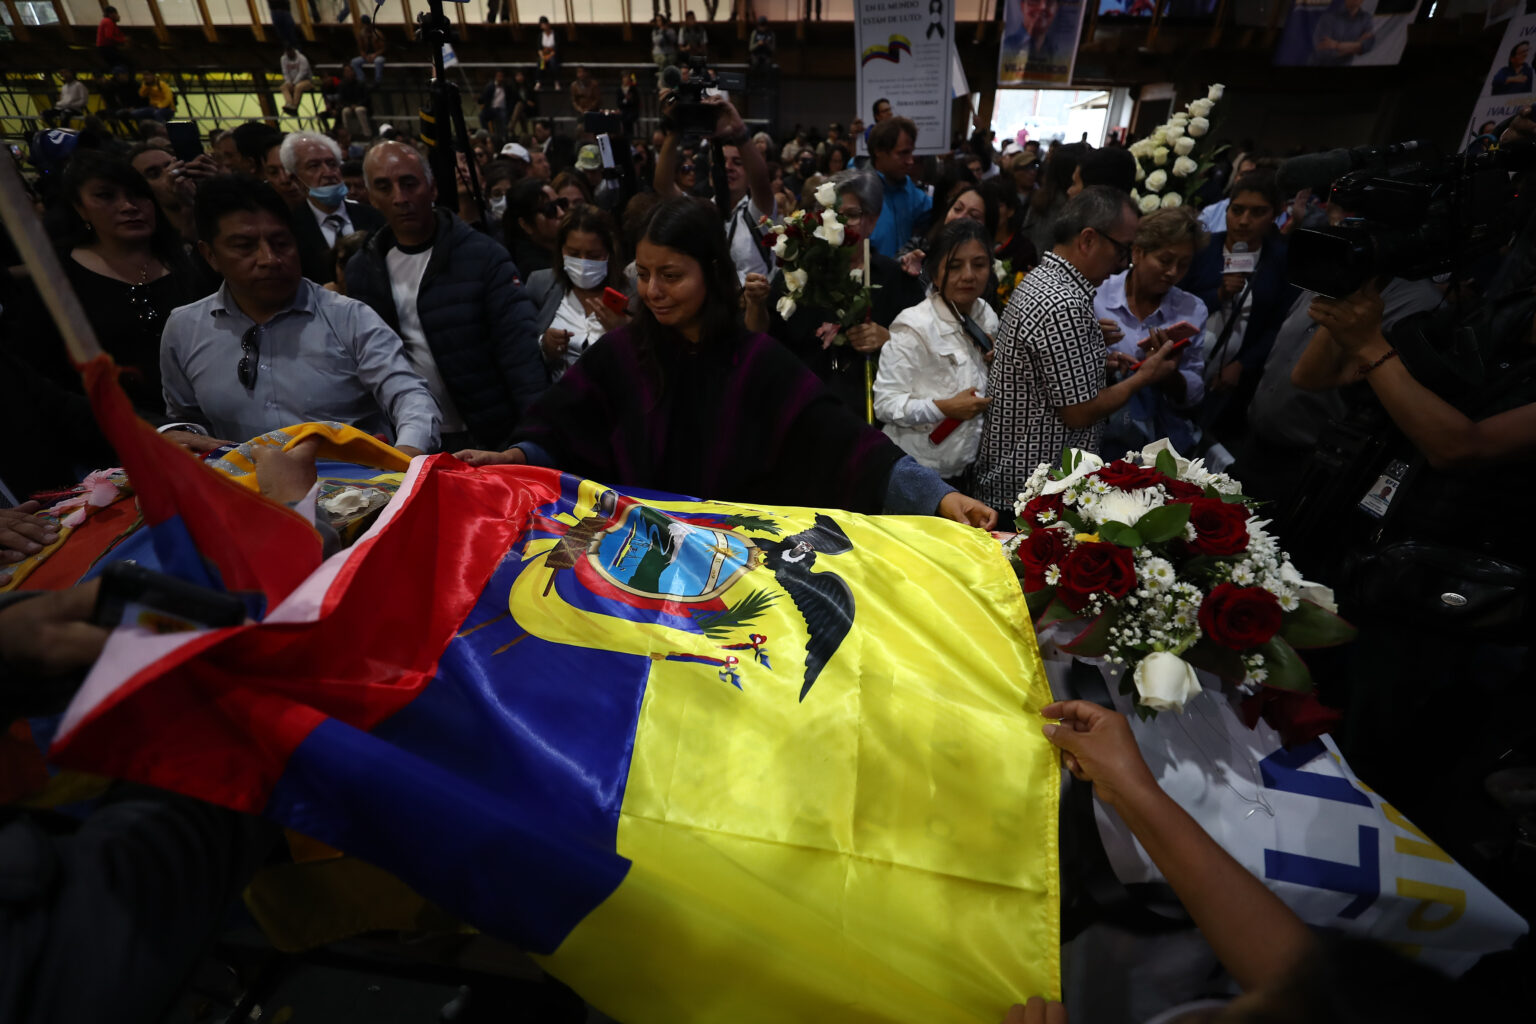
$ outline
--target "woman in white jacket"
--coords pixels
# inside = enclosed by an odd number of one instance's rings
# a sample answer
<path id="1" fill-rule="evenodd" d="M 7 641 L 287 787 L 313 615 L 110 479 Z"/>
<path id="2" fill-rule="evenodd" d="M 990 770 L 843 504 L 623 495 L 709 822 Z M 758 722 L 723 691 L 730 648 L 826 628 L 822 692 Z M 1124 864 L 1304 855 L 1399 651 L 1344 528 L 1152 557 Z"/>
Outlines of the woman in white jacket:
<path id="1" fill-rule="evenodd" d="M 885 423 L 884 432 L 910 456 L 952 483 L 961 478 L 976 457 L 983 424 L 981 416 L 992 399 L 984 397 L 991 342 L 999 320 L 984 298 L 993 281 L 992 242 L 984 227 L 972 219 L 958 219 L 946 225 L 925 261 L 925 271 L 933 286 L 926 300 L 903 311 L 890 325 L 890 338 L 882 348 L 873 392 L 875 415 Z"/>

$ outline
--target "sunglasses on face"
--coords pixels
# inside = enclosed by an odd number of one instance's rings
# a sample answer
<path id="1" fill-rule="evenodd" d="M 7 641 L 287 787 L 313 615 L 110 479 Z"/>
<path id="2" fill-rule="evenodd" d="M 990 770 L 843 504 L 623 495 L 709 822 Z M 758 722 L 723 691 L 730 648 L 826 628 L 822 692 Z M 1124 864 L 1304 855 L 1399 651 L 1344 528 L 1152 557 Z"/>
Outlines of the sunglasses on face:
<path id="1" fill-rule="evenodd" d="M 559 198 L 547 201 L 541 209 L 542 214 L 547 218 L 556 219 L 569 210 L 571 201 L 566 197 Z"/>
<path id="2" fill-rule="evenodd" d="M 237 375 L 240 383 L 247 391 L 254 391 L 258 370 L 260 326 L 254 325 L 246 331 L 241 340 L 242 356 L 237 366 Z"/>

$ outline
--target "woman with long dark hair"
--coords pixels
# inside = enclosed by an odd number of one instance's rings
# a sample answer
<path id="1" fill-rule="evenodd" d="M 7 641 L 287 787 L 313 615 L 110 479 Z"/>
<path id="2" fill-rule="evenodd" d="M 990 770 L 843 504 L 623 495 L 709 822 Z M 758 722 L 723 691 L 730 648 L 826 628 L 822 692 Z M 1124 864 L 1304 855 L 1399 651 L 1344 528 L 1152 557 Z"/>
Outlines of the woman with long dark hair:
<path id="1" fill-rule="evenodd" d="M 77 151 L 64 172 L 60 195 L 67 226 L 60 247 L 66 273 L 103 347 L 117 361 L 125 389 L 136 408 L 152 418 L 164 419 L 165 403 L 161 388 L 160 341 L 162 328 L 170 310 L 198 299 L 206 292 L 193 286 L 194 276 L 177 232 L 160 210 L 148 182 L 123 159 L 92 151 Z"/>
<path id="2" fill-rule="evenodd" d="M 1041 185 L 1030 198 L 1023 225 L 1038 253 L 1048 252 L 1054 245 L 1054 222 L 1062 207 L 1066 204 L 1079 164 L 1092 149 L 1086 142 L 1053 144 L 1046 156 Z"/>
<path id="3" fill-rule="evenodd" d="M 988 528 L 996 521 L 992 510 L 950 488 L 849 412 L 791 353 L 765 334 L 749 334 L 741 325 L 740 286 L 717 212 L 710 205 L 679 197 L 657 206 L 639 241 L 635 258 L 641 306 L 630 325 L 605 335 L 536 402 L 520 424 L 514 446 L 502 452 L 462 451 L 457 456 L 472 465 L 523 463 L 552 466 L 618 487 L 636 486 L 723 500 L 842 508 L 859 512 L 931 513 Z"/>

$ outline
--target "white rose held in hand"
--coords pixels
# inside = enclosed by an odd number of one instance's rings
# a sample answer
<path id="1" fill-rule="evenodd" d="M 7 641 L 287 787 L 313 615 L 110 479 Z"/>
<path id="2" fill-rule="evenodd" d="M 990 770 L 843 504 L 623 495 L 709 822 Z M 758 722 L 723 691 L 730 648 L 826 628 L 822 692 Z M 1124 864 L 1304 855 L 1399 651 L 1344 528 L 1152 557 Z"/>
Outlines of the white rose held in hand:
<path id="1" fill-rule="evenodd" d="M 776 309 L 781 318 L 787 320 L 793 316 L 797 308 L 794 300 L 787 295 L 779 299 L 776 305 Z"/>
<path id="2" fill-rule="evenodd" d="M 1181 712 L 1186 703 L 1201 692 L 1202 688 L 1193 668 L 1181 658 L 1168 652 L 1156 651 L 1143 658 L 1137 665 L 1133 676 L 1140 703 L 1153 710 Z"/>
<path id="3" fill-rule="evenodd" d="M 1180 177 L 1186 177 L 1196 172 L 1199 166 L 1196 161 L 1186 156 L 1180 156 L 1175 162 L 1172 169 L 1174 175 Z"/>
<path id="4" fill-rule="evenodd" d="M 814 195 L 816 202 L 823 207 L 829 209 L 833 208 L 836 204 L 837 198 L 835 185 L 829 180 L 817 188 Z"/>
<path id="5" fill-rule="evenodd" d="M 1167 183 L 1168 176 L 1166 171 L 1160 170 L 1154 170 L 1147 178 L 1145 182 L 1146 188 L 1153 192 L 1161 192 Z"/>
<path id="6" fill-rule="evenodd" d="M 783 234 L 779 234 L 773 246 L 774 255 L 782 260 L 785 257 L 790 241 L 787 235 Z"/>
<path id="7" fill-rule="evenodd" d="M 815 229 L 814 236 L 823 239 L 833 246 L 839 246 L 843 244 L 845 231 L 844 226 L 839 222 L 837 213 L 830 209 L 823 212 L 821 225 Z"/>
<path id="8" fill-rule="evenodd" d="M 785 283 L 789 292 L 797 294 L 803 291 L 809 279 L 809 273 L 804 270 L 788 270 L 784 272 Z"/>

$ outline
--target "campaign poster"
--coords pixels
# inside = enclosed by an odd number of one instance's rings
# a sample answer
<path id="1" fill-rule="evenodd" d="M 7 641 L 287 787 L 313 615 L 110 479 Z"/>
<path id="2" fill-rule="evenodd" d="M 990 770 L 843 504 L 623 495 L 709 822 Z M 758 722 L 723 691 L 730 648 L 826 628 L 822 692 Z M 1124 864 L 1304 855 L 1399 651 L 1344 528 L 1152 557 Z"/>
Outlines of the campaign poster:
<path id="1" fill-rule="evenodd" d="M 1087 6 L 1085 0 L 1004 0 L 1004 31 L 999 58 L 998 85 L 1003 86 L 1064 86 L 1070 84 L 1083 20 Z"/>
<path id="2" fill-rule="evenodd" d="M 918 129 L 915 152 L 920 155 L 948 152 L 953 88 L 951 58 L 954 30 L 954 0 L 856 0 L 855 33 L 857 67 L 857 110 L 868 111 L 877 99 L 886 98 L 897 115 L 911 119 Z"/>
<path id="3" fill-rule="evenodd" d="M 1507 20 L 1503 40 L 1496 51 L 1468 125 L 1468 139 L 1492 130 L 1493 126 L 1518 112 L 1521 107 L 1536 103 L 1536 70 L 1533 66 L 1533 56 L 1536 52 L 1536 15 L 1523 14 Z"/>
<path id="4" fill-rule="evenodd" d="M 1337 67 L 1397 65 L 1406 47 L 1409 27 L 1414 20 L 1421 0 L 1294 0 L 1272 61 L 1277 66 Z"/>

